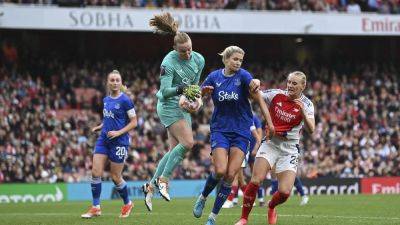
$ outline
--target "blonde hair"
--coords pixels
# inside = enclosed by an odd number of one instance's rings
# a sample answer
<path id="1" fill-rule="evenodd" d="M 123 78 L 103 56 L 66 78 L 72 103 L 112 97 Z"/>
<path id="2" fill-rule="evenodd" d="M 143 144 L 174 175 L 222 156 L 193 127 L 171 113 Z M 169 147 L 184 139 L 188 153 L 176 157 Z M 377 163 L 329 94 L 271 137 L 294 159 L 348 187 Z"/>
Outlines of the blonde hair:
<path id="1" fill-rule="evenodd" d="M 122 84 L 122 77 L 119 71 L 114 69 L 115 70 L 112 70 L 109 74 L 108 72 L 107 79 L 106 83 L 108 84 L 108 80 L 110 75 L 112 74 L 116 74 L 120 76 L 121 80 L 121 84 Z M 125 85 L 121 85 L 121 90 L 123 92 L 127 91 L 126 90 L 126 86 Z M 106 90 L 107 88 L 107 92 L 110 96 L 111 92 L 110 89 L 109 90 L 108 85 L 105 86 L 107 86 Z"/>
<path id="2" fill-rule="evenodd" d="M 290 76 L 291 75 L 299 77 L 304 85 L 306 85 L 306 79 L 307 79 L 305 74 L 303 72 L 299 71 L 295 71 L 291 73 L 287 76 Z"/>
<path id="3" fill-rule="evenodd" d="M 244 50 L 237 46 L 230 46 L 226 48 L 221 53 L 217 53 L 221 56 L 222 56 L 222 62 L 225 63 L 225 61 L 229 58 L 235 53 L 239 53 L 243 55 L 245 54 Z"/>
<path id="4" fill-rule="evenodd" d="M 174 37 L 174 47 L 178 44 L 186 43 L 186 42 L 191 40 L 188 34 L 187 33 L 178 31 L 178 29 L 179 25 L 177 21 L 175 21 L 171 14 L 168 12 L 162 14 L 156 15 L 149 21 L 149 25 L 154 29 L 154 33 L 160 34 L 163 35 L 173 35 Z"/>

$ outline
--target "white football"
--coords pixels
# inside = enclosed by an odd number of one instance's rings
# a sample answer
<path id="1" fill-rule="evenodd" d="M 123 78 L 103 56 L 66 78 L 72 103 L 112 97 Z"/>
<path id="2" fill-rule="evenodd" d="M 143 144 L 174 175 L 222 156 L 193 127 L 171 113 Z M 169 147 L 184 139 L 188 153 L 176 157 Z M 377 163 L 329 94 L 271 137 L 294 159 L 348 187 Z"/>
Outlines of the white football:
<path id="1" fill-rule="evenodd" d="M 182 95 L 181 96 L 179 100 L 179 107 L 188 112 L 191 113 L 197 112 L 201 107 L 203 103 L 202 99 L 197 97 L 195 101 L 191 101 L 186 98 L 186 96 Z"/>

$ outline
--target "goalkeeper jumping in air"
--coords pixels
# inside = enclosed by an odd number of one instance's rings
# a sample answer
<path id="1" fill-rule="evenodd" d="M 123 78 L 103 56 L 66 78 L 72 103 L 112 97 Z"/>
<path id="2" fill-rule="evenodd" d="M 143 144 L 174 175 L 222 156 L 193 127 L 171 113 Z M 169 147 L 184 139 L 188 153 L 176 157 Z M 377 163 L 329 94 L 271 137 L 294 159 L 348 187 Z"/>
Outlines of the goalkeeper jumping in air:
<path id="1" fill-rule="evenodd" d="M 154 188 L 158 188 L 161 195 L 165 200 L 170 201 L 170 197 L 168 191 L 168 182 L 174 170 L 182 161 L 186 153 L 192 148 L 194 143 L 191 125 L 191 117 L 189 113 L 180 108 L 178 104 L 180 95 L 184 94 L 189 100 L 195 100 L 196 97 L 200 97 L 200 89 L 198 84 L 205 62 L 204 57 L 200 54 L 192 50 L 192 43 L 190 38 L 187 33 L 178 31 L 178 24 L 168 12 L 154 16 L 150 21 L 150 26 L 154 28 L 155 33 L 174 36 L 173 50 L 166 55 L 161 64 L 160 73 L 160 87 L 157 96 L 158 100 L 157 107 L 157 113 L 161 122 L 167 129 L 170 149 L 159 162 L 155 173 L 149 183 L 144 184 L 142 188 L 145 196 L 145 203 L 148 210 L 152 211 L 152 200 Z"/>

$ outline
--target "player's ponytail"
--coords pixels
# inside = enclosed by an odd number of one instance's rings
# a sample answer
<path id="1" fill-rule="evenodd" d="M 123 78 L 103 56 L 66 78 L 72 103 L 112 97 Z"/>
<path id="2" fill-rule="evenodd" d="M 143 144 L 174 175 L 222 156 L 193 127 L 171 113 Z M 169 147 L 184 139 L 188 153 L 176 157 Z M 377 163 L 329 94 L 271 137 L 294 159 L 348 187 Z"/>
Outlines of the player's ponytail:
<path id="1" fill-rule="evenodd" d="M 149 21 L 149 25 L 153 28 L 154 32 L 155 33 L 163 35 L 170 35 L 174 36 L 174 47 L 178 44 L 185 43 L 191 39 L 187 33 L 178 31 L 178 29 L 179 25 L 177 21 L 175 21 L 171 14 L 168 12 L 162 14 L 156 15 Z"/>

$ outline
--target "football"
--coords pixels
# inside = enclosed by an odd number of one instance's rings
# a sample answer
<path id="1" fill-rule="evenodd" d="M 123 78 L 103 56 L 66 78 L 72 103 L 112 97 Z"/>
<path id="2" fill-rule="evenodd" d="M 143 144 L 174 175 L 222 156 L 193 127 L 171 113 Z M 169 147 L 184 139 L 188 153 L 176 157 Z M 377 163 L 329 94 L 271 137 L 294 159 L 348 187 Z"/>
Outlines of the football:
<path id="1" fill-rule="evenodd" d="M 197 97 L 195 101 L 191 101 L 187 99 L 185 95 L 181 95 L 180 99 L 179 100 L 179 107 L 188 112 L 191 113 L 197 112 L 201 107 L 203 103 L 202 99 Z"/>

